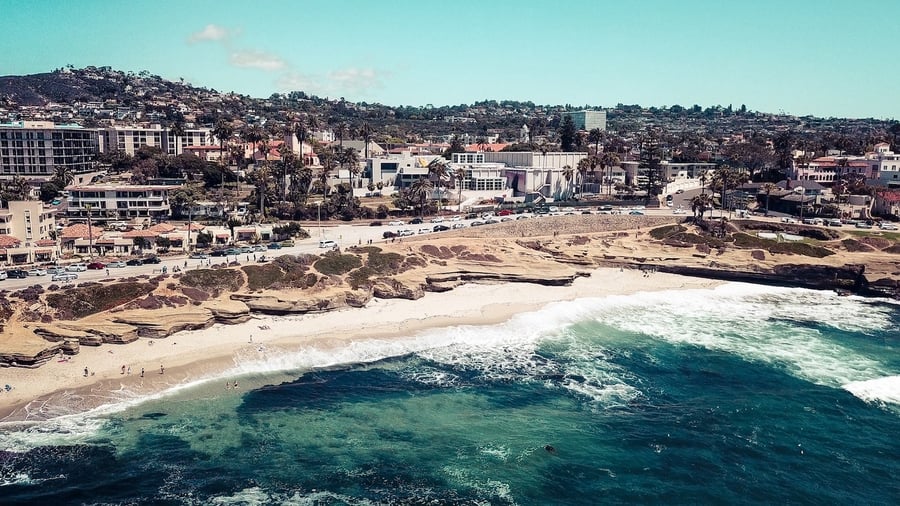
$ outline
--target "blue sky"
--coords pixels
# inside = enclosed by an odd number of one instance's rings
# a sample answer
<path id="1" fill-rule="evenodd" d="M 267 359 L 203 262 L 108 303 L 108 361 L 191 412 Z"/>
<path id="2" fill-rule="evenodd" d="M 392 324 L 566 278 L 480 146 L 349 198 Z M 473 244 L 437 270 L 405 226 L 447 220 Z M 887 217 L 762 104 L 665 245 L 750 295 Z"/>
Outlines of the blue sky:
<path id="1" fill-rule="evenodd" d="M 395 105 L 458 104 L 487 99 L 531 100 L 536 103 L 611 106 L 621 103 L 647 106 L 745 104 L 752 110 L 816 116 L 900 118 L 900 68 L 895 59 L 900 8 L 899 0 L 631 0 L 451 0 L 180 1 L 0 0 L 0 76 L 45 72 L 68 64 L 105 66 L 134 71 L 146 70 L 172 80 L 182 78 L 196 85 L 267 98 L 272 93 L 300 90 L 319 95 Z"/>

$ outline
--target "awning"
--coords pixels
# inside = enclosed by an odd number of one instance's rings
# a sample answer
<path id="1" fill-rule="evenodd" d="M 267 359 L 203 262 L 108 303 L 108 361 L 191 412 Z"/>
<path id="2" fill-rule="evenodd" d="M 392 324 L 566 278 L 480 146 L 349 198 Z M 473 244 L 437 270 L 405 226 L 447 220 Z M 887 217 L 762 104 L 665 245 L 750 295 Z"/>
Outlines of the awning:
<path id="1" fill-rule="evenodd" d="M 216 234 L 216 238 L 229 238 L 230 236 L 230 235 L 226 233 L 227 234 Z"/>
<path id="2" fill-rule="evenodd" d="M 54 251 L 51 249 L 37 249 L 33 251 L 36 254 L 50 254 Z"/>

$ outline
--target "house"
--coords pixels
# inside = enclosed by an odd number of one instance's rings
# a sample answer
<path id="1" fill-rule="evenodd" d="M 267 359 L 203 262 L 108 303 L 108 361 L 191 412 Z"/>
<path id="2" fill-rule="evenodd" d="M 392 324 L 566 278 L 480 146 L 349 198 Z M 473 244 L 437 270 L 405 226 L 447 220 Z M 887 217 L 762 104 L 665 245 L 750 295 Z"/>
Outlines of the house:
<path id="1" fill-rule="evenodd" d="M 872 208 L 873 215 L 886 216 L 892 216 L 900 218 L 900 190 L 882 190 L 876 192 Z"/>

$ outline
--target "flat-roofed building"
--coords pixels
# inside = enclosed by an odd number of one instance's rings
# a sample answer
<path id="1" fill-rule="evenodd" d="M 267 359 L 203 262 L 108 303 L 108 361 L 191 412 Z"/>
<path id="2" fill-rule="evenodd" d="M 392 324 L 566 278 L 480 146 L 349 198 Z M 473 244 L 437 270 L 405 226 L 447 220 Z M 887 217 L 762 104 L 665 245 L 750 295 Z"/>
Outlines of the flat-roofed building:
<path id="1" fill-rule="evenodd" d="M 69 192 L 67 215 L 70 219 L 80 219 L 86 221 L 88 217 L 97 222 L 143 219 L 149 221 L 157 221 L 170 215 L 169 192 L 177 190 L 179 186 L 163 185 L 87 185 L 83 186 L 70 186 L 65 189 Z"/>
<path id="2" fill-rule="evenodd" d="M 0 179 L 9 179 L 17 176 L 29 179 L 48 179 L 54 176 L 57 167 L 65 167 L 77 174 L 89 172 L 93 169 L 95 156 L 101 150 L 96 130 L 86 129 L 77 124 L 56 124 L 46 121 L 19 121 L 10 123 L 0 123 Z"/>
<path id="3" fill-rule="evenodd" d="M 607 116 L 606 111 L 583 110 L 582 111 L 566 112 L 562 113 L 563 117 L 567 116 L 571 117 L 577 129 L 582 130 L 589 131 L 594 129 L 598 129 L 602 131 L 606 131 Z"/>

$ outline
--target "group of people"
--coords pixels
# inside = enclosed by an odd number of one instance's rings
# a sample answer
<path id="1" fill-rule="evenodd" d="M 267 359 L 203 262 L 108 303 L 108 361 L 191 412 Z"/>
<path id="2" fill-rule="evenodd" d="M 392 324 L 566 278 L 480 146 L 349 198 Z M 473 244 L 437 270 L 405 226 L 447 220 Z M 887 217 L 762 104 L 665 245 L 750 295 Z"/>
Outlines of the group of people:
<path id="1" fill-rule="evenodd" d="M 235 380 L 233 384 L 233 386 L 231 382 L 226 382 L 226 389 L 238 389 L 238 382 Z"/>

